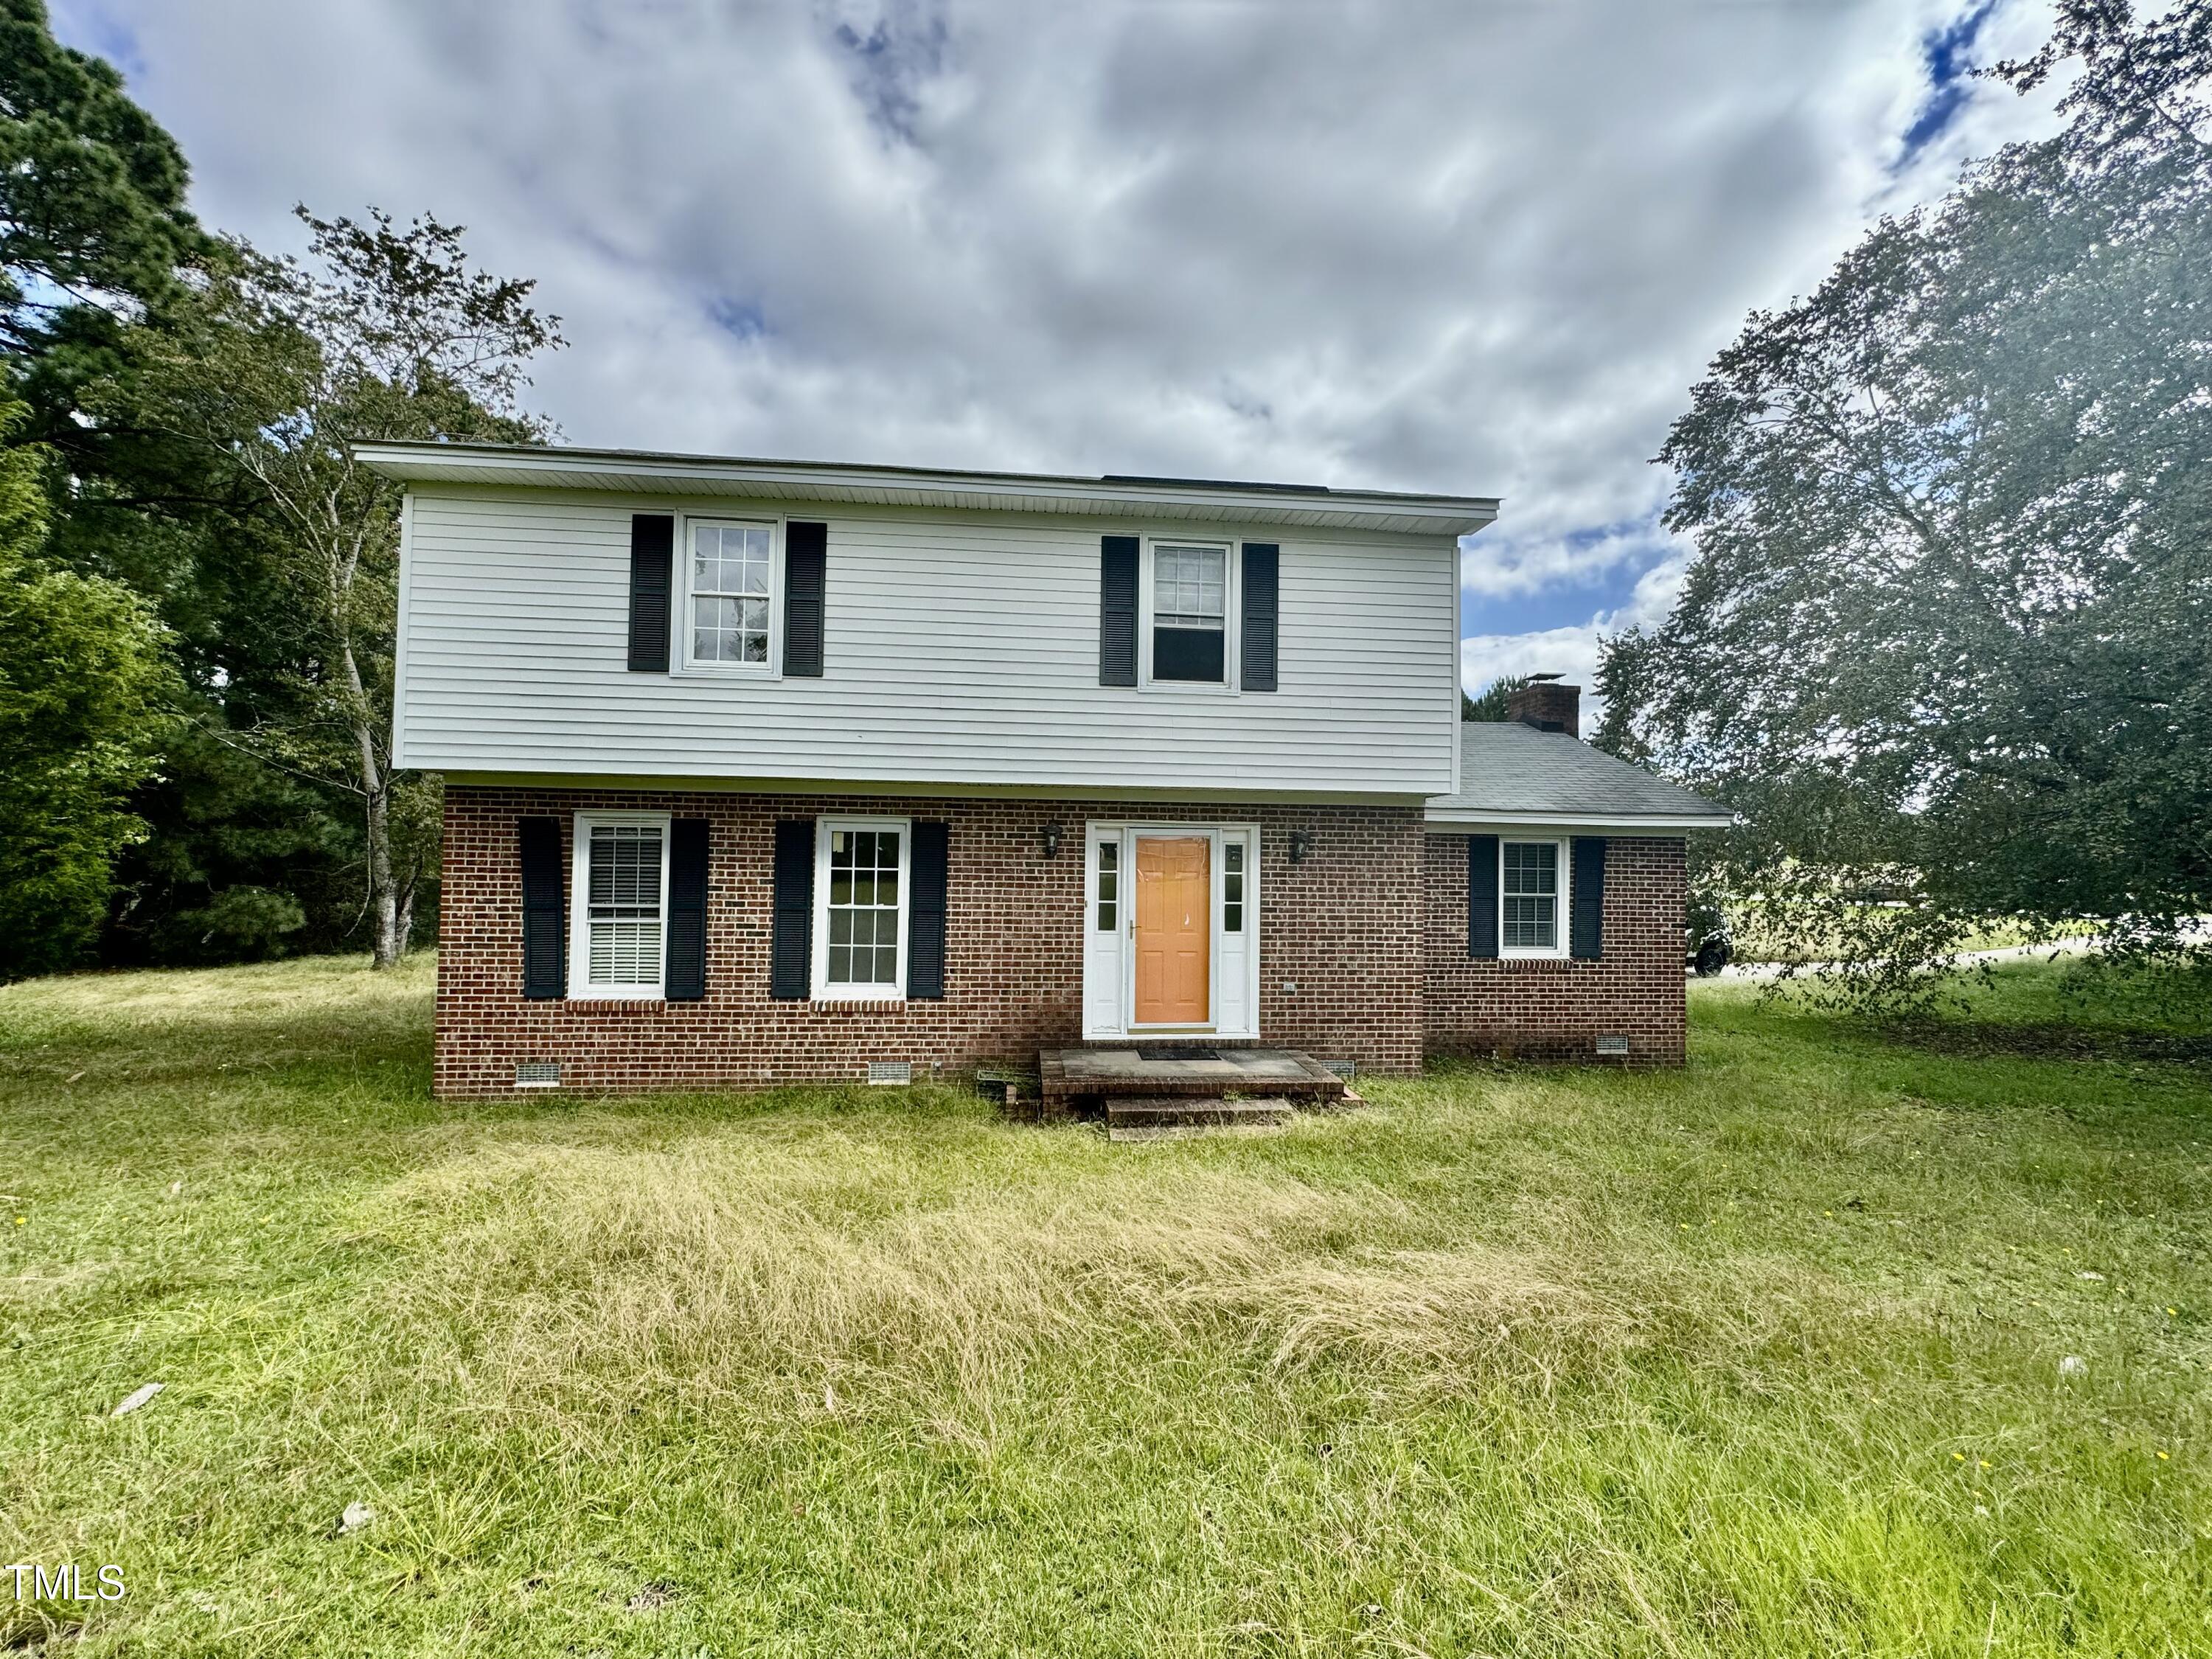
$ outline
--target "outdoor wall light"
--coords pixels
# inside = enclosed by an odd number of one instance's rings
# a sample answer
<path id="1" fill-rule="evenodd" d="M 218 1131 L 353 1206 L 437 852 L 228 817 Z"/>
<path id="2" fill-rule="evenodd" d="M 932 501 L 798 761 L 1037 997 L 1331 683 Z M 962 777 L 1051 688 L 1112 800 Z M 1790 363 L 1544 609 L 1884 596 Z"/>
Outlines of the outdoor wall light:
<path id="1" fill-rule="evenodd" d="M 1057 857 L 1060 836 L 1060 826 L 1056 823 L 1050 823 L 1044 825 L 1042 831 L 1042 852 L 1043 859 L 1049 860 Z"/>
<path id="2" fill-rule="evenodd" d="M 1289 860 L 1293 865 L 1304 862 L 1311 848 L 1313 837 L 1310 831 L 1301 830 L 1291 830 L 1288 839 Z"/>

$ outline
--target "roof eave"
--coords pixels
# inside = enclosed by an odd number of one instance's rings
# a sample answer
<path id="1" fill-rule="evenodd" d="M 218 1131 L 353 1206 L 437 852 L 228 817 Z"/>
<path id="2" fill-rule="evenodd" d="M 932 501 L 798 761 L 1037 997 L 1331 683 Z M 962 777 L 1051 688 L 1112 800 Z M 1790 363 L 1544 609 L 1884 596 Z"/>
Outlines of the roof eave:
<path id="1" fill-rule="evenodd" d="M 1445 830 L 1534 827 L 1555 827 L 1678 832 L 1729 829 L 1742 821 L 1734 813 L 1636 813 L 1578 811 L 1571 809 L 1501 811 L 1431 806 L 1425 814 L 1428 826 Z"/>
<path id="2" fill-rule="evenodd" d="M 1060 513 L 1083 516 L 1224 520 L 1374 529 L 1395 533 L 1462 536 L 1474 533 L 1495 520 L 1497 499 L 1194 483 L 968 471 L 615 451 L 437 443 L 363 442 L 352 447 L 356 459 L 381 476 L 405 483 L 482 483 L 667 495 L 700 494 L 891 505 L 944 505 L 974 510 Z"/>

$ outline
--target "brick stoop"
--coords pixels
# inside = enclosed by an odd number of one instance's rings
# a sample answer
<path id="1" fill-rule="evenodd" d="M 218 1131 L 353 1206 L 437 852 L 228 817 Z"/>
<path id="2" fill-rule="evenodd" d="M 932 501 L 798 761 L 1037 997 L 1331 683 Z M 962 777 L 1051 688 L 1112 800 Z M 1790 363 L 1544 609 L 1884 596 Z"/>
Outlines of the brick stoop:
<path id="1" fill-rule="evenodd" d="M 1231 1096 L 1280 1097 L 1303 1104 L 1332 1104 L 1346 1092 L 1343 1079 L 1299 1051 L 1256 1046 L 1224 1048 L 1201 1058 L 1146 1056 L 1131 1043 L 1102 1043 L 1080 1048 L 1045 1049 L 1039 1054 L 1039 1083 L 1048 1104 L 1056 1100 L 1182 1097 L 1204 1100 Z"/>
<path id="2" fill-rule="evenodd" d="M 1109 1139 L 1118 1142 L 1218 1134 L 1279 1131 L 1289 1124 L 1294 1107 L 1285 1098 L 1236 1099 L 1176 1096 L 1150 1097 L 1116 1097 L 1106 1102 L 1106 1115 Z"/>

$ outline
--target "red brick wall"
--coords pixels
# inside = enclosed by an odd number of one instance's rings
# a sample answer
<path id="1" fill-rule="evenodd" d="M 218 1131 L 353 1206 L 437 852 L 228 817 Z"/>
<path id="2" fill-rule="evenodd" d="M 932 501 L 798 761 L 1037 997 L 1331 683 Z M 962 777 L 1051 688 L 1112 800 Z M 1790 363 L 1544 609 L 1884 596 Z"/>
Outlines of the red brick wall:
<path id="1" fill-rule="evenodd" d="M 1474 959 L 1467 955 L 1467 836 L 1433 835 L 1425 837 L 1425 1037 L 1431 1053 L 1504 1053 L 1522 1058 L 1593 1060 L 1597 1035 L 1626 1035 L 1633 1064 L 1680 1064 L 1684 1057 L 1686 1030 L 1684 938 L 1686 899 L 1685 842 L 1676 838 L 1612 837 L 1608 840 L 1602 925 L 1602 960 Z"/>
<path id="2" fill-rule="evenodd" d="M 564 1087 L 595 1091 L 757 1085 L 798 1079 L 860 1079 L 872 1058 L 957 1069 L 991 1059 L 1032 1060 L 1039 1045 L 1079 1042 L 1085 823 L 1091 819 L 1250 822 L 1261 825 L 1261 1039 L 1385 1072 L 1411 1072 L 1421 1060 L 1421 830 L 1416 809 L 894 799 L 452 787 L 447 790 L 434 1086 L 441 1098 L 510 1094 L 518 1061 L 558 1061 Z M 710 821 L 707 998 L 696 1003 L 594 1000 L 529 1003 L 520 994 L 520 893 L 515 822 L 523 816 L 554 816 L 566 837 L 578 810 L 658 810 Z M 768 995 L 774 822 L 821 814 L 894 815 L 945 820 L 951 829 L 944 1000 L 886 1004 L 774 1001 Z M 1299 866 L 1288 863 L 1288 831 L 1310 831 L 1313 848 Z M 1040 856 L 1044 823 L 1062 826 L 1059 856 Z"/>

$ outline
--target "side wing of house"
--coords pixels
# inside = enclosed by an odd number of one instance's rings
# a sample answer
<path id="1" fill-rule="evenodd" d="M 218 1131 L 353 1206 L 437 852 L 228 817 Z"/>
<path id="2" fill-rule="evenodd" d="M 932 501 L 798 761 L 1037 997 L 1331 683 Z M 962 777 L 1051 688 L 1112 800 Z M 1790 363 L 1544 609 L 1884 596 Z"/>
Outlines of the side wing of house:
<path id="1" fill-rule="evenodd" d="M 1686 1050 L 1685 936 L 1687 835 L 1726 827 L 1733 817 L 1726 810 L 1583 744 L 1575 735 L 1577 687 L 1543 684 L 1531 690 L 1527 719 L 1466 725 L 1461 787 L 1427 805 L 1424 858 L 1424 1043 L 1429 1052 L 1639 1064 L 1678 1064 Z"/>

